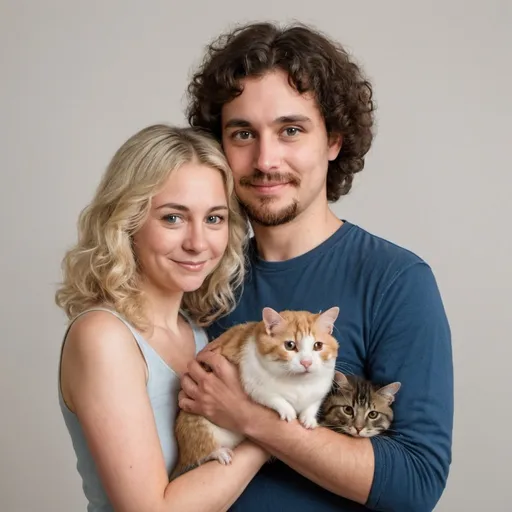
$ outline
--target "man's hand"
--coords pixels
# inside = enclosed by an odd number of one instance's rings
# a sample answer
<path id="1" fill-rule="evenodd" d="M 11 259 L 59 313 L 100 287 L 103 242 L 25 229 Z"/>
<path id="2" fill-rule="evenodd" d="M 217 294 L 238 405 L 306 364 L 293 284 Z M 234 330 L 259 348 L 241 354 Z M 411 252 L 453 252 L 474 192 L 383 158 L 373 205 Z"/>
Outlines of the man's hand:
<path id="1" fill-rule="evenodd" d="M 207 343 L 205 347 L 204 346 L 198 354 L 198 356 L 207 352 L 217 351 L 218 353 L 218 349 L 222 346 L 223 341 L 221 337 L 217 337 L 217 338 Z"/>
<path id="2" fill-rule="evenodd" d="M 184 374 L 181 381 L 182 389 L 178 396 L 180 408 L 187 412 L 204 416 L 214 424 L 232 431 L 243 433 L 245 423 L 250 416 L 252 407 L 256 407 L 244 391 L 241 384 L 237 367 L 220 354 L 210 350 L 200 352 L 195 360 L 191 361 L 188 366 L 188 372 Z M 205 363 L 212 371 L 208 372 L 199 363 Z"/>

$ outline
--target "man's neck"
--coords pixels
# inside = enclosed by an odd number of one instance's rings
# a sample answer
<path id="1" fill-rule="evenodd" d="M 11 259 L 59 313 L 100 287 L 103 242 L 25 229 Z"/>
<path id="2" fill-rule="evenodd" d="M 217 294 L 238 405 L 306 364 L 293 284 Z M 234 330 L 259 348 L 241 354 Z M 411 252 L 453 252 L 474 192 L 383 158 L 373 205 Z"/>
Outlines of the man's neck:
<path id="1" fill-rule="evenodd" d="M 334 215 L 327 205 L 319 211 L 305 211 L 300 214 L 291 222 L 278 226 L 267 227 L 252 223 L 259 256 L 266 261 L 284 261 L 301 255 L 315 248 L 335 233 L 343 223 Z"/>

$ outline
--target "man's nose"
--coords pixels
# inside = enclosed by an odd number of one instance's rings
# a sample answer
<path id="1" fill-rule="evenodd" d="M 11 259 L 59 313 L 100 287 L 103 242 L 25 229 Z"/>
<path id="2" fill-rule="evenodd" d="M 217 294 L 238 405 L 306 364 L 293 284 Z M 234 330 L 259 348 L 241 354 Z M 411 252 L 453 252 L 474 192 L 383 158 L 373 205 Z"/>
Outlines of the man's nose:
<path id="1" fill-rule="evenodd" d="M 281 150 L 279 142 L 272 136 L 267 135 L 260 137 L 257 149 L 255 161 L 255 167 L 262 172 L 271 172 L 278 168 L 281 162 Z"/>

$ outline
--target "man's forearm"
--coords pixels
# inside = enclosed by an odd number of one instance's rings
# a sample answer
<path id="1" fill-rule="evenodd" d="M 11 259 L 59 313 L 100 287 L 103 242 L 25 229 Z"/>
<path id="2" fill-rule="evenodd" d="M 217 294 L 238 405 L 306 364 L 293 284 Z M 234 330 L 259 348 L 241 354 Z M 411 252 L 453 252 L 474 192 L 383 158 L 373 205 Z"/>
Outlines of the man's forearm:
<path id="1" fill-rule="evenodd" d="M 372 485 L 374 469 L 374 456 L 372 444 L 368 439 L 357 439 L 320 427 L 310 430 L 303 427 L 298 421 L 289 422 L 279 419 L 275 412 L 257 405 L 251 405 L 250 411 L 245 414 L 242 427 L 243 433 L 250 439 L 259 444 L 270 453 L 301 474 L 329 491 L 362 504 L 366 503 Z"/>

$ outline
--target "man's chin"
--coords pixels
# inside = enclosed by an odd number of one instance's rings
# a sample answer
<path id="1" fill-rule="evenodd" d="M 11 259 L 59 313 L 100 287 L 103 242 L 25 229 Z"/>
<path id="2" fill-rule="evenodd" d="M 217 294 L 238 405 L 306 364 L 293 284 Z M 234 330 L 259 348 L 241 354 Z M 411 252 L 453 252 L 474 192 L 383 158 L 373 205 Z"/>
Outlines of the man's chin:
<path id="1" fill-rule="evenodd" d="M 299 211 L 297 202 L 294 202 L 287 207 L 278 209 L 265 206 L 256 206 L 245 204 L 243 206 L 248 217 L 251 222 L 266 227 L 272 227 L 286 224 L 294 220 L 298 216 Z"/>

